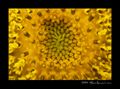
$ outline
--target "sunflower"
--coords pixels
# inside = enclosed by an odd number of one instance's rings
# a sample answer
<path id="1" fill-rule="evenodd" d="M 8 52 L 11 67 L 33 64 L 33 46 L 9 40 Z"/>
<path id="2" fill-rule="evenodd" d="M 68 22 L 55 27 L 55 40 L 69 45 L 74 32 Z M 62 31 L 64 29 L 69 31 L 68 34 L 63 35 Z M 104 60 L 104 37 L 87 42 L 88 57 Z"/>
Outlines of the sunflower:
<path id="1" fill-rule="evenodd" d="M 112 64 L 111 53 L 112 48 L 111 47 L 111 9 L 109 8 L 102 8 L 90 9 L 85 8 L 81 9 L 69 8 L 70 9 L 65 8 L 61 8 L 57 9 L 53 8 L 29 9 L 30 8 L 22 9 L 11 9 L 13 8 L 9 9 L 9 42 L 9 80 L 112 80 L 111 76 L 112 72 L 111 68 Z"/>

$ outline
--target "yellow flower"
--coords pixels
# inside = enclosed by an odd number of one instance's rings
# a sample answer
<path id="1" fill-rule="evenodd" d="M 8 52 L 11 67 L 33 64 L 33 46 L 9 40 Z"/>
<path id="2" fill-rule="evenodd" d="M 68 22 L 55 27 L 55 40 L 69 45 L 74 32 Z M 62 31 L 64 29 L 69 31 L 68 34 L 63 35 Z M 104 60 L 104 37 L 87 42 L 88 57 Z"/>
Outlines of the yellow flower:
<path id="1" fill-rule="evenodd" d="M 101 57 L 98 57 L 98 60 L 101 60 Z"/>
<path id="2" fill-rule="evenodd" d="M 78 63 L 78 60 L 74 60 L 74 62 L 72 63 L 75 67 Z"/>
<path id="3" fill-rule="evenodd" d="M 77 43 L 77 46 L 81 46 L 81 42 L 79 40 Z"/>
<path id="4" fill-rule="evenodd" d="M 104 72 L 102 71 L 98 71 L 98 73 L 102 75 L 102 79 L 105 80 L 107 79 L 111 79 L 111 73 Z"/>
<path id="5" fill-rule="evenodd" d="M 29 80 L 36 80 L 36 76 L 35 75 Z"/>
<path id="6" fill-rule="evenodd" d="M 63 62 L 61 59 L 59 62 L 62 66 Z"/>
<path id="7" fill-rule="evenodd" d="M 60 74 L 62 76 L 66 75 L 66 72 L 65 71 L 61 71 Z"/>
<path id="8" fill-rule="evenodd" d="M 29 77 L 30 79 L 32 75 L 30 73 L 25 76 L 28 80 Z"/>
<path id="9" fill-rule="evenodd" d="M 70 62 L 74 62 L 74 58 L 70 58 Z"/>
<path id="10" fill-rule="evenodd" d="M 36 76 L 35 76 L 37 72 L 35 69 L 34 70 L 28 73 L 25 77 L 25 78 L 29 79 L 30 77 L 30 80 L 35 80 L 36 78 Z"/>
<path id="11" fill-rule="evenodd" d="M 9 76 L 9 80 L 15 80 L 15 76 Z"/>
<path id="12" fill-rule="evenodd" d="M 36 74 L 37 72 L 37 70 L 35 68 L 33 72 L 32 70 L 32 74 Z"/>
<path id="13" fill-rule="evenodd" d="M 111 66 L 107 65 L 104 67 L 109 70 L 111 70 Z"/>
<path id="14" fill-rule="evenodd" d="M 16 18 L 15 17 L 15 21 L 20 23 L 21 22 L 23 21 L 23 18 L 19 16 Z"/>
<path id="15" fill-rule="evenodd" d="M 111 46 L 107 46 L 107 50 L 111 50 Z"/>
<path id="16" fill-rule="evenodd" d="M 16 15 L 17 14 L 13 13 L 9 16 L 9 22 L 10 22 L 15 19 Z"/>
<path id="17" fill-rule="evenodd" d="M 10 32 L 9 37 L 9 38 L 13 38 L 14 37 L 18 38 L 18 34 L 14 33 L 11 34 Z"/>
<path id="18" fill-rule="evenodd" d="M 46 64 L 46 68 L 49 68 L 50 64 L 50 61 L 46 61 L 45 64 Z"/>
<path id="19" fill-rule="evenodd" d="M 16 48 L 18 47 L 18 45 L 15 41 L 14 43 L 10 43 L 9 46 L 9 47 Z"/>
<path id="20" fill-rule="evenodd" d="M 53 65 L 57 68 L 60 68 L 60 64 L 55 64 Z"/>
<path id="21" fill-rule="evenodd" d="M 19 9 L 16 8 L 17 9 L 10 9 L 10 12 L 12 10 L 16 15 L 19 10 Z"/>
<path id="22" fill-rule="evenodd" d="M 26 11 L 28 14 L 33 10 L 30 9 L 26 9 Z"/>
<path id="23" fill-rule="evenodd" d="M 17 69 L 14 70 L 16 74 L 20 75 L 22 71 L 21 71 Z"/>
<path id="24" fill-rule="evenodd" d="M 25 64 L 25 60 L 22 58 L 18 58 L 19 61 L 16 63 L 15 63 L 13 67 L 16 68 L 20 69 L 19 68 L 19 67 L 23 67 Z"/>
<path id="25" fill-rule="evenodd" d="M 21 23 L 16 23 L 16 26 L 19 27 L 15 29 L 19 30 L 22 30 L 23 26 Z"/>
<path id="26" fill-rule="evenodd" d="M 22 76 L 23 77 L 18 78 L 18 80 L 26 80 L 26 78 Z"/>
<path id="27" fill-rule="evenodd" d="M 87 71 L 82 71 L 81 67 L 82 68 L 89 71 L 88 67 L 85 65 L 88 65 L 86 61 L 89 61 L 89 59 L 93 59 L 95 65 L 92 65 L 93 68 L 99 71 L 100 71 L 103 80 L 108 79 L 110 79 L 110 73 L 107 71 L 111 72 L 111 67 L 110 69 L 111 63 L 111 54 L 109 55 L 106 53 L 111 51 L 111 47 L 106 45 L 105 43 L 102 44 L 103 40 L 105 40 L 105 42 L 111 43 L 111 39 L 105 39 L 111 36 L 111 34 L 106 35 L 107 31 L 111 31 L 112 30 L 108 28 L 112 26 L 110 22 L 111 18 L 110 12 L 101 8 L 96 9 L 87 8 L 89 9 L 75 9 L 75 14 L 71 13 L 73 9 L 65 9 L 65 12 L 60 9 L 49 9 L 51 11 L 47 12 L 46 10 L 48 9 L 44 9 L 37 10 L 27 8 L 29 9 L 11 9 L 9 11 L 9 42 L 9 53 L 12 53 L 15 49 L 17 52 L 18 44 L 15 42 L 18 40 L 22 43 L 22 48 L 18 49 L 18 53 L 15 53 L 16 56 L 9 56 L 9 69 L 10 69 L 9 74 L 15 72 L 15 76 L 22 76 L 17 78 L 18 80 L 22 80 L 28 79 L 33 80 L 37 79 L 37 71 L 39 74 L 39 78 L 42 79 L 47 79 L 51 78 L 51 80 L 53 75 L 56 79 L 76 79 L 78 78 L 91 80 L 98 79 L 97 77 L 91 78 L 87 78 L 83 76 L 86 75 Z M 46 30 L 46 26 L 42 25 L 43 24 L 44 24 L 45 19 L 52 19 L 52 22 L 58 21 L 56 22 L 61 22 L 63 18 L 66 18 L 63 20 L 66 24 L 65 28 L 61 28 L 63 29 L 69 29 L 64 32 L 64 30 L 58 31 L 57 33 L 53 33 L 56 32 L 58 27 L 60 29 L 61 29 L 60 27 L 64 25 L 63 23 L 59 26 L 55 23 L 55 27 L 57 27 L 52 29 L 54 30 L 50 31 L 50 35 L 48 30 Z M 56 42 L 56 39 L 51 40 L 47 44 L 47 39 L 51 38 L 50 36 L 54 37 L 61 34 L 62 32 L 64 33 L 63 37 L 57 38 L 61 41 L 66 41 L 60 44 L 61 47 L 55 48 L 55 46 L 51 46 Z M 27 33 L 32 33 L 31 39 L 26 39 L 29 41 L 24 40 L 24 32 L 20 31 L 22 30 L 22 29 L 29 32 Z M 96 45 L 96 47 L 92 47 L 92 45 L 94 46 L 93 42 L 92 41 L 96 36 L 99 41 L 100 45 Z M 28 49 L 30 55 L 25 57 L 29 61 L 25 61 L 24 56 L 21 52 L 23 52 Z M 24 66 L 27 67 L 26 65 L 30 66 L 28 67 L 26 71 L 30 72 L 25 75 L 25 76 L 20 75 L 23 71 Z M 100 55 L 101 55 L 102 53 L 106 55 L 109 61 L 105 62 Z M 95 17 L 93 21 L 89 22 L 88 19 L 89 16 L 86 15 L 94 15 Z M 96 29 L 95 31 L 92 31 L 88 34 L 86 29 L 89 29 L 87 28 Z M 26 20 L 26 15 L 28 15 L 32 16 L 32 20 Z M 36 31 L 33 31 L 33 27 L 32 23 L 36 23 Z M 98 60 L 94 60 L 93 58 L 95 54 L 96 52 L 98 56 Z M 13 66 L 11 65 L 10 64 L 14 63 L 15 58 L 13 58 L 17 56 L 17 61 Z M 77 72 L 78 72 L 77 68 L 80 68 L 81 72 L 79 76 Z M 19 34 L 20 35 L 19 39 L 10 39 L 14 37 L 18 38 Z M 31 56 L 30 57 L 31 54 L 34 58 L 35 59 L 30 60 Z M 35 40 L 34 44 L 28 43 L 29 42 L 33 42 L 31 41 Z M 41 15 L 41 16 L 36 14 L 40 11 Z M 102 48 L 106 51 L 101 51 L 100 48 Z M 31 71 L 31 66 L 35 70 Z M 39 49 L 32 50 L 36 47 Z M 19 16 L 18 12 L 20 10 L 20 14 Z M 33 60 L 36 62 L 34 65 Z M 69 25 L 73 27 L 69 28 Z M 107 29 L 103 28 L 107 26 Z M 93 56 L 89 57 L 93 53 Z M 67 34 L 65 33 L 71 33 L 69 34 L 65 35 Z M 36 67 L 40 67 L 41 68 L 36 68 Z M 28 26 L 29 24 L 29 27 L 25 27 Z M 104 13 L 99 13 L 102 12 Z M 102 24 L 100 23 L 103 22 Z M 53 41 L 52 43 L 50 42 Z M 20 55 L 18 54 L 21 53 Z M 52 59 L 51 57 L 52 54 Z M 60 59 L 62 58 L 63 60 Z"/>
<path id="28" fill-rule="evenodd" d="M 13 21 L 9 23 L 9 31 L 14 31 L 16 23 L 17 22 Z"/>
<path id="29" fill-rule="evenodd" d="M 88 13 L 92 10 L 90 9 L 85 9 L 84 12 L 86 14 L 90 14 Z"/>
<path id="30" fill-rule="evenodd" d="M 99 71 L 99 67 L 94 65 L 91 67 L 94 68 Z"/>
<path id="31" fill-rule="evenodd" d="M 9 54 L 13 52 L 14 50 L 14 48 L 13 47 L 9 47 Z"/>
<path id="32" fill-rule="evenodd" d="M 99 47 L 105 50 L 106 50 L 108 49 L 104 46 L 106 45 L 102 45 Z"/>
<path id="33" fill-rule="evenodd" d="M 85 62 L 85 60 L 80 60 L 80 64 L 84 64 Z"/>
<path id="34" fill-rule="evenodd" d="M 15 56 L 13 56 L 9 55 L 9 64 L 10 66 L 13 62 L 14 64 Z"/>
<path id="35" fill-rule="evenodd" d="M 108 59 L 111 59 L 111 54 L 109 54 L 108 57 Z"/>
<path id="36" fill-rule="evenodd" d="M 75 71 L 71 71 L 68 75 L 70 79 L 74 80 L 73 79 L 73 76 L 77 74 L 76 73 Z"/>
<path id="37" fill-rule="evenodd" d="M 111 43 L 111 39 L 108 39 L 107 42 L 110 43 Z"/>
<path id="38" fill-rule="evenodd" d="M 42 76 L 47 77 L 47 79 L 49 75 L 47 74 L 45 70 L 43 70 L 39 76 L 39 78 L 40 80 Z"/>
<path id="39" fill-rule="evenodd" d="M 100 66 L 104 66 L 104 65 L 101 61 L 100 64 L 99 62 Z"/>
<path id="40" fill-rule="evenodd" d="M 99 30 L 98 35 L 105 35 L 107 31 L 106 29 L 100 31 Z"/>

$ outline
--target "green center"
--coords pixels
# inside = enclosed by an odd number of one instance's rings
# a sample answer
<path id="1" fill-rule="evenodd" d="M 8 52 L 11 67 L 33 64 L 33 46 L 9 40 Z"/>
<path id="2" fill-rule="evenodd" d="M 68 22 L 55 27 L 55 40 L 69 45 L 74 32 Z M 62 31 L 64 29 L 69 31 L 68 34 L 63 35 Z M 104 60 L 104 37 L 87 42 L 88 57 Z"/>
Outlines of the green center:
<path id="1" fill-rule="evenodd" d="M 46 48 L 47 46 L 48 52 L 46 55 L 48 56 L 49 54 L 49 57 L 53 58 L 55 57 L 57 59 L 64 59 L 62 60 L 66 59 L 70 59 L 68 58 L 74 53 L 71 53 L 71 48 L 72 50 L 74 45 L 75 47 L 75 44 L 78 44 L 74 42 L 74 38 L 75 40 L 73 32 L 68 29 L 73 25 L 65 23 L 64 22 L 64 18 L 61 22 L 60 20 L 58 24 L 57 21 L 53 22 L 50 21 L 52 20 L 45 20 L 44 23 L 45 29 L 47 30 L 48 34 L 46 35 L 47 39 L 48 40 L 44 40 L 43 43 L 45 43 Z"/>

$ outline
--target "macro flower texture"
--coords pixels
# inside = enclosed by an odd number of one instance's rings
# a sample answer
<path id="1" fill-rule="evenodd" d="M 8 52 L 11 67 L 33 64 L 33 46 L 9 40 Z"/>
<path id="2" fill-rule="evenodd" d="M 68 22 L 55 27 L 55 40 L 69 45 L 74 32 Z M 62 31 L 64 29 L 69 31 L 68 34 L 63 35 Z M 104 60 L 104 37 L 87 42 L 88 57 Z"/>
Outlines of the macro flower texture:
<path id="1" fill-rule="evenodd" d="M 17 8 L 10 8 L 8 11 L 8 25 L 9 53 L 8 73 L 9 80 L 112 80 L 112 45 L 112 9 L 110 8 L 54 8 Z"/>

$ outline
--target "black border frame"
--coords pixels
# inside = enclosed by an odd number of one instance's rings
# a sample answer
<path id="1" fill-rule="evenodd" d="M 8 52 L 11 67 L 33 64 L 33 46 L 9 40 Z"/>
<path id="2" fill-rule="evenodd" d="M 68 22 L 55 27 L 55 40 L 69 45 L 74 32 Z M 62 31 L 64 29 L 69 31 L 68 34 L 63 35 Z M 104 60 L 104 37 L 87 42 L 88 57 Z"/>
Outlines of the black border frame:
<path id="1" fill-rule="evenodd" d="M 42 8 L 56 7 L 57 8 L 61 7 L 62 8 L 66 7 L 69 8 L 74 8 L 72 7 L 77 8 L 112 8 L 111 0 L 108 1 L 110 2 L 104 2 L 104 0 L 100 1 L 102 0 L 95 0 L 91 3 L 90 0 L 88 0 L 89 2 L 72 2 L 73 1 L 65 2 L 43 2 L 37 1 L 33 3 L 34 2 L 24 2 L 20 1 L 20 2 L 16 0 L 18 2 L 15 2 L 15 0 L 9 0 L 9 2 L 4 6 L 3 6 L 4 4 L 1 6 L 4 8 L 0 9 L 3 13 L 1 14 L 2 20 L 0 21 L 2 25 L 2 29 L 0 33 L 1 34 L 2 31 L 2 35 L 0 35 L 1 40 L 3 41 L 1 43 L 0 41 L 0 46 L 2 43 L 2 47 L 0 47 L 1 51 L 2 50 L 0 55 L 1 55 L 2 58 L 0 58 L 0 66 L 1 64 L 0 72 L 0 76 L 3 76 L 1 77 L 0 78 L 0 80 L 8 81 L 11 86 L 12 84 L 12 86 L 24 84 L 29 86 L 35 84 L 37 86 L 46 86 L 46 87 L 50 86 L 54 86 L 58 88 L 59 87 L 69 86 L 74 87 L 81 87 L 82 84 L 82 87 L 86 87 L 86 85 L 90 87 L 95 87 L 96 85 L 96 87 L 100 85 L 100 87 L 104 86 L 104 85 L 108 87 L 111 87 L 112 86 L 112 80 L 100 80 L 94 81 L 93 79 L 93 82 L 101 82 L 99 83 L 106 82 L 103 84 L 91 84 L 92 80 L 88 81 L 89 80 L 77 80 L 79 81 L 75 80 L 68 80 L 64 81 L 60 80 L 56 81 L 58 80 L 53 81 L 51 80 L 44 80 L 46 81 L 39 80 L 41 81 L 35 80 L 33 81 L 32 79 L 31 81 L 25 80 L 26 81 L 20 80 L 8 80 L 8 9 L 11 8 L 22 8 L 20 7 L 29 8 L 35 7 L 37 8 L 41 7 Z M 85 81 L 89 83 L 84 84 L 81 82 L 85 82 Z M 107 83 L 111 83 L 111 84 L 107 84 Z M 98 1 L 96 2 L 95 3 L 94 1 Z M 4 1 L 2 2 L 4 3 Z"/>

